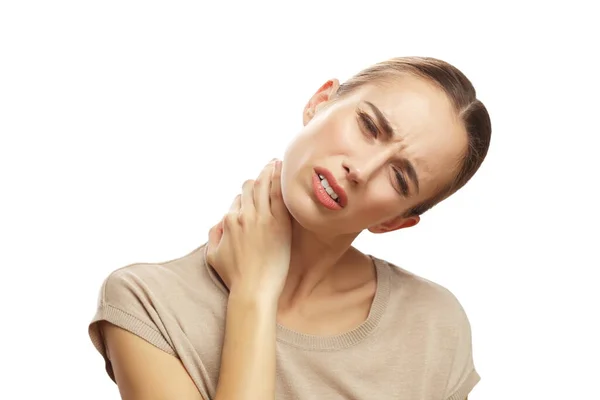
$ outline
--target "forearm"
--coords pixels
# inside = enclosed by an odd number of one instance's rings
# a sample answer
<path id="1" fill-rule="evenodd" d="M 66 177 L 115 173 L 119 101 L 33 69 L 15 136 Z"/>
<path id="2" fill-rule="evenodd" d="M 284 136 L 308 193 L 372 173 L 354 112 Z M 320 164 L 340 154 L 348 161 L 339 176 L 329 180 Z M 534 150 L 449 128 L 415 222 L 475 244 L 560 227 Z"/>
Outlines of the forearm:
<path id="1" fill-rule="evenodd" d="M 222 352 L 220 373 L 215 400 L 248 400 L 253 399 L 270 400 L 275 398 L 275 354 L 276 332 L 276 301 L 232 292 L 229 297 L 224 341 Z"/>

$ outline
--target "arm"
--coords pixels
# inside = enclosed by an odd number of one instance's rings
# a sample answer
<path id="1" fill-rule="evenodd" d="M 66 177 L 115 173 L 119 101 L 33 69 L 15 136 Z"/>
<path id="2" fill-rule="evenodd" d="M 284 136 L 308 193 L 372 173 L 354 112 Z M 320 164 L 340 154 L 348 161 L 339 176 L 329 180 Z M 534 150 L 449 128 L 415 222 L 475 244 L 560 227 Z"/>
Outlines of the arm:
<path id="1" fill-rule="evenodd" d="M 275 354 L 276 332 L 276 315 L 277 303 L 269 298 L 261 298 L 255 294 L 244 295 L 236 292 L 231 292 L 228 303 L 224 341 L 219 379 L 215 400 L 275 400 Z"/>
<path id="2" fill-rule="evenodd" d="M 263 300 L 256 295 L 245 296 L 232 293 L 229 298 L 221 368 L 215 400 L 274 399 L 275 387 L 275 347 L 276 325 L 276 303 L 267 299 Z M 171 399 L 184 400 L 203 400 L 194 383 L 179 360 L 159 349 L 137 336 L 110 323 L 104 323 L 101 329 L 105 339 L 119 390 L 123 400 L 167 400 Z"/>
<path id="3" fill-rule="evenodd" d="M 281 166 L 280 162 L 267 164 L 256 182 L 249 180 L 244 183 L 242 195 L 236 197 L 229 212 L 221 223 L 211 229 L 207 254 L 207 262 L 214 267 L 230 290 L 227 309 L 221 363 L 215 400 L 275 400 L 275 360 L 277 303 L 287 275 L 290 259 L 291 237 L 291 218 L 282 199 L 280 182 Z M 104 330 L 104 336 L 119 389 L 124 400 L 203 400 L 192 380 L 179 360 L 126 331 L 107 325 Z"/>
<path id="4" fill-rule="evenodd" d="M 101 327 L 119 390 L 123 400 L 163 400 L 167 399 L 188 400 L 204 400 L 186 370 L 178 359 L 157 348 L 143 339 L 110 323 L 104 322 Z"/>
<path id="5" fill-rule="evenodd" d="M 224 340 L 220 371 L 215 400 L 275 400 L 276 355 L 276 319 L 278 300 L 284 286 L 290 263 L 291 241 L 291 217 L 282 199 L 280 182 L 281 176 L 281 162 L 267 164 L 256 181 L 245 181 L 241 196 L 236 197 L 228 213 L 219 224 L 211 229 L 207 251 L 207 262 L 212 265 L 230 290 L 226 319 Z"/>

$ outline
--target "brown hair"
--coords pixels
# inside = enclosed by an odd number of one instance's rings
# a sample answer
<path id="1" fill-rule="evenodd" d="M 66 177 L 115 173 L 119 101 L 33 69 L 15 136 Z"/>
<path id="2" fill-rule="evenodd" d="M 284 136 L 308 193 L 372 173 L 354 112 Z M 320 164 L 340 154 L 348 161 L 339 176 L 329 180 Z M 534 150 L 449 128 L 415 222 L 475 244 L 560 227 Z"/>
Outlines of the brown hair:
<path id="1" fill-rule="evenodd" d="M 403 73 L 408 73 L 426 79 L 440 87 L 447 95 L 452 103 L 460 119 L 464 124 L 468 137 L 468 145 L 465 153 L 458 164 L 458 171 L 453 180 L 441 187 L 435 195 L 408 210 L 404 217 L 421 215 L 425 212 L 463 187 L 473 176 L 479 168 L 486 156 L 489 147 L 491 136 L 491 123 L 489 115 L 485 106 L 476 96 L 475 88 L 466 76 L 454 66 L 444 61 L 429 57 L 397 57 L 374 65 L 360 72 L 345 82 L 341 84 L 336 93 L 336 97 L 340 97 L 351 92 L 365 84 L 384 81 Z"/>

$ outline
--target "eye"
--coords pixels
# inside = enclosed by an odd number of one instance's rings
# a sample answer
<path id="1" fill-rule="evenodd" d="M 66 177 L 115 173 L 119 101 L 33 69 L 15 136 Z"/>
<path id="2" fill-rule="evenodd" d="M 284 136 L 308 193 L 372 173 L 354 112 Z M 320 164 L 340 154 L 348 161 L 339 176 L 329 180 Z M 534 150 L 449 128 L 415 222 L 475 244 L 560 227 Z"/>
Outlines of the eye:
<path id="1" fill-rule="evenodd" d="M 379 133 L 377 126 L 372 119 L 368 114 L 362 111 L 358 111 L 358 119 L 360 126 L 364 129 L 362 130 L 366 130 L 368 134 L 375 138 L 377 138 Z"/>
<path id="2" fill-rule="evenodd" d="M 404 175 L 402 171 L 396 167 L 392 167 L 393 170 L 399 187 L 401 191 L 403 196 L 408 196 L 409 192 L 409 188 L 406 180 Z"/>

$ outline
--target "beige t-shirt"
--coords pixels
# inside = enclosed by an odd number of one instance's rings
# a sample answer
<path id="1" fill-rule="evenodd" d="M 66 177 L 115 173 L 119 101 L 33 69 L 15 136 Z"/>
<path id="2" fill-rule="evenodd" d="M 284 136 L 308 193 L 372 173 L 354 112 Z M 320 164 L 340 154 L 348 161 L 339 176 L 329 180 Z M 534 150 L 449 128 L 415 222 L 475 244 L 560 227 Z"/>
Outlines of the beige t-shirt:
<path id="1" fill-rule="evenodd" d="M 453 294 L 441 286 L 375 257 L 371 256 L 377 272 L 377 289 L 367 320 L 355 329 L 339 335 L 324 337 L 303 334 L 277 325 L 277 344 L 276 400 L 306 399 L 331 400 L 337 399 L 376 400 L 463 400 L 480 379 L 473 365 L 470 325 L 464 310 Z M 227 290 L 220 282 L 214 271 L 205 261 L 205 244 L 183 257 L 163 263 L 138 263 L 118 269 L 109 275 L 102 285 L 97 310 L 89 327 L 89 335 L 95 347 L 104 357 L 108 374 L 114 381 L 114 375 L 98 326 L 98 321 L 106 320 L 139 336 L 160 349 L 180 359 L 202 395 L 207 400 L 214 399 L 219 373 L 221 353 L 224 336 Z"/>

